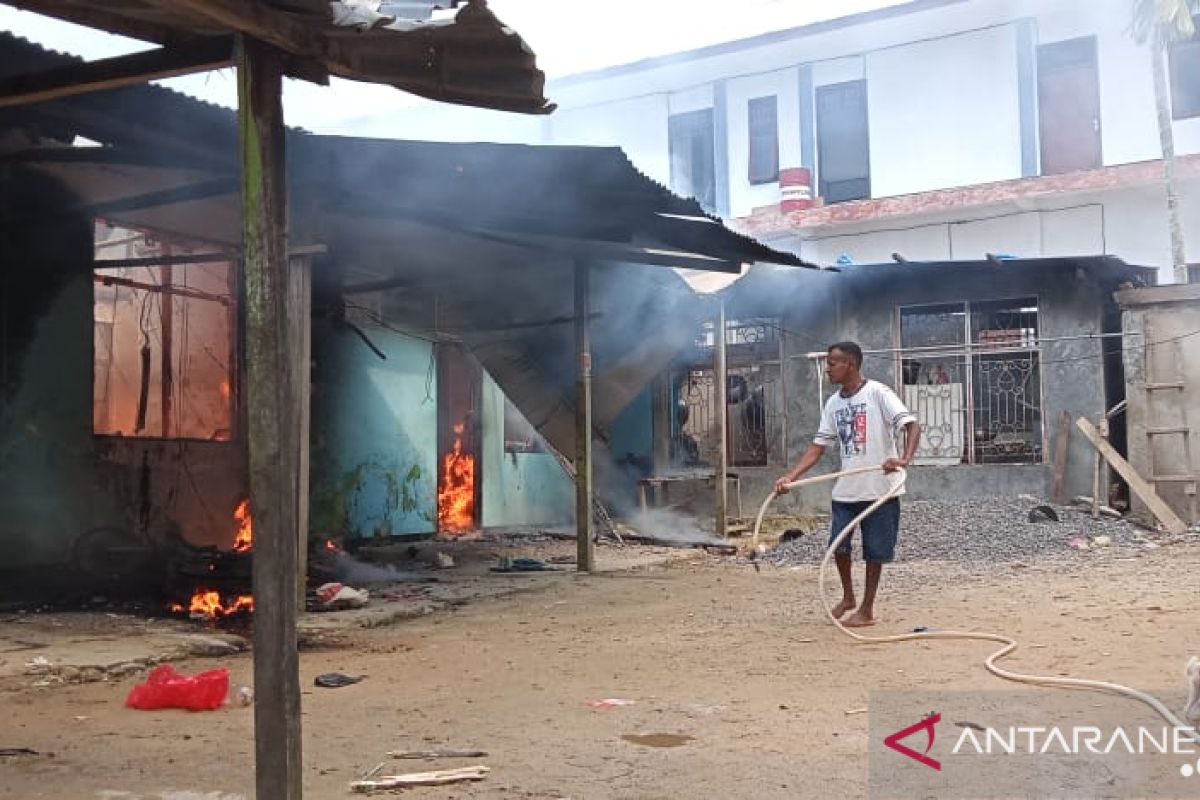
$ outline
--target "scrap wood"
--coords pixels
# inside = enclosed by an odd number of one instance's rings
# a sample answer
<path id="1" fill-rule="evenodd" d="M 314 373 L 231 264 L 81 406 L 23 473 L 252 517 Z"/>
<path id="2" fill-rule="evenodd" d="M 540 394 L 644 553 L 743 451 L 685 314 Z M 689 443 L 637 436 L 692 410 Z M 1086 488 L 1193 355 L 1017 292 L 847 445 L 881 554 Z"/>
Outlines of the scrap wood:
<path id="1" fill-rule="evenodd" d="M 1154 487 L 1140 476 L 1132 467 L 1102 436 L 1098 429 L 1087 418 L 1081 417 L 1076 421 L 1076 425 L 1111 466 L 1128 484 L 1169 532 L 1176 535 L 1182 534 L 1188 527 L 1157 494 Z"/>
<path id="2" fill-rule="evenodd" d="M 459 750 L 448 749 L 444 750 L 413 750 L 389 751 L 388 756 L 399 759 L 426 759 L 449 758 L 480 758 L 489 756 L 486 751 L 478 750 Z"/>
<path id="3" fill-rule="evenodd" d="M 350 789 L 355 792 L 364 793 L 380 790 L 402 788 L 413 786 L 426 786 L 441 785 L 459 782 L 482 780 L 490 771 L 489 766 L 477 765 L 463 768 L 388 776 L 384 776 L 374 780 L 359 780 L 350 783 Z"/>
<path id="4" fill-rule="evenodd" d="M 38 751 L 25 747 L 0 747 L 0 757 L 4 757 L 26 755 L 39 755 Z"/>

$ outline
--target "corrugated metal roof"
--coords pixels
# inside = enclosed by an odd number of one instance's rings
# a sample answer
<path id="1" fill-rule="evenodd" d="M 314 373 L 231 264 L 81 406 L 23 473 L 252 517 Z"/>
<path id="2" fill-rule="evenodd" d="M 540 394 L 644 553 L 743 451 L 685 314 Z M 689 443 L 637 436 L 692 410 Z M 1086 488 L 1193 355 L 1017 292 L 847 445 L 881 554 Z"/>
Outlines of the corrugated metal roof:
<path id="1" fill-rule="evenodd" d="M 495 17 L 484 0 L 468 0 L 451 24 L 403 30 L 379 26 L 365 30 L 336 25 L 330 3 L 322 0 L 109 0 L 101 4 L 86 0 L 23 0 L 19 5 L 35 12 L 166 46 L 208 37 L 245 33 L 343 78 L 384 84 L 439 101 L 525 113 L 544 114 L 555 108 L 543 95 L 545 76 L 536 66 L 536 56 L 520 36 Z"/>

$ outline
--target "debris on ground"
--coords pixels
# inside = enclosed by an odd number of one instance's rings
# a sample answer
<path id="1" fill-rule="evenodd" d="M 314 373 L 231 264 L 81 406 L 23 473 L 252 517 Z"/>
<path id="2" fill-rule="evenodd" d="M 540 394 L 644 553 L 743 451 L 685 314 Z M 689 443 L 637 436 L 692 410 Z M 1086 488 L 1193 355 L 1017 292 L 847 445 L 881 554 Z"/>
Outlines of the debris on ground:
<path id="1" fill-rule="evenodd" d="M 605 708 L 627 706 L 634 705 L 637 701 L 626 699 L 612 698 L 586 701 L 586 705 L 595 708 Z"/>
<path id="2" fill-rule="evenodd" d="M 321 610 L 341 610 L 365 607 L 369 601 L 369 592 L 353 588 L 340 583 L 325 583 L 314 591 Z"/>
<path id="3" fill-rule="evenodd" d="M 378 779 L 351 781 L 350 790 L 361 793 L 402 788 L 413 786 L 425 786 L 442 785 L 460 782 L 482 780 L 490 771 L 489 766 L 477 765 L 462 768 L 379 777 Z"/>
<path id="4" fill-rule="evenodd" d="M 412 750 L 392 751 L 388 752 L 388 757 L 399 759 L 429 759 L 452 758 L 481 758 L 489 756 L 488 752 L 480 750 L 464 750 L 440 749 L 438 750 Z"/>
<path id="5" fill-rule="evenodd" d="M 193 676 L 178 673 L 170 664 L 164 664 L 151 671 L 146 681 L 133 687 L 126 700 L 127 707 L 143 710 L 174 708 L 197 711 L 217 709 L 224 704 L 228 693 L 229 671 L 224 668 L 206 671 Z"/>
<path id="6" fill-rule="evenodd" d="M 0 757 L 10 757 L 28 755 L 37 755 L 40 753 L 32 748 L 22 747 L 0 747 Z"/>
<path id="7" fill-rule="evenodd" d="M 359 683 L 367 676 L 353 676 L 335 672 L 319 674 L 314 680 L 314 684 L 319 687 L 326 688 L 339 688 Z"/>
<path id="8" fill-rule="evenodd" d="M 1049 522 L 1060 522 L 1059 516 L 1051 506 L 1045 505 L 1037 505 L 1028 512 L 1028 521 L 1032 523 Z"/>
<path id="9" fill-rule="evenodd" d="M 524 557 L 515 557 L 501 556 L 498 561 L 498 565 L 491 568 L 492 572 L 505 573 L 522 572 L 553 571 L 557 569 L 539 559 Z"/>

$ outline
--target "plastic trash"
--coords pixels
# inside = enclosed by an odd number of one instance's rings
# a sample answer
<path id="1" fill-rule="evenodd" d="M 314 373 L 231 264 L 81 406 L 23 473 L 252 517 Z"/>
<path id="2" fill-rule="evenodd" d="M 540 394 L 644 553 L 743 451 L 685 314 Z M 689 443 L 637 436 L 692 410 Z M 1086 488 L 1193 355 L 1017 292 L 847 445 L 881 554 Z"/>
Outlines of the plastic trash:
<path id="1" fill-rule="evenodd" d="M 314 679 L 314 684 L 319 687 L 328 688 L 338 688 L 355 684 L 361 682 L 365 676 L 352 676 L 341 673 L 332 672 L 319 675 Z"/>
<path id="2" fill-rule="evenodd" d="M 146 681 L 133 687 L 126 700 L 127 707 L 145 710 L 176 708 L 196 711 L 216 709 L 223 705 L 228 693 L 229 671 L 223 668 L 204 672 L 191 676 L 180 674 L 169 665 L 161 665 L 150 672 Z"/>
<path id="3" fill-rule="evenodd" d="M 595 708 L 608 708 L 634 705 L 636 701 L 628 699 L 614 698 L 605 698 L 607 699 L 593 700 L 586 701 L 586 705 Z"/>

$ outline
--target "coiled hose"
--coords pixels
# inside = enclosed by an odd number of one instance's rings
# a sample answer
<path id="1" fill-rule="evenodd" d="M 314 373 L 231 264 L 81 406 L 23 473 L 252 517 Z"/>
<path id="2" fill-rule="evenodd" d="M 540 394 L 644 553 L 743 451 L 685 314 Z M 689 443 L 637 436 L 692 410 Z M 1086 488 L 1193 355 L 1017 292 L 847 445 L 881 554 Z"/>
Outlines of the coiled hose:
<path id="1" fill-rule="evenodd" d="M 1013 682 L 1068 689 L 1086 689 L 1124 696 L 1140 701 L 1151 708 L 1176 729 L 1185 729 L 1194 742 L 1200 743 L 1200 731 L 1177 716 L 1157 698 L 1134 688 L 1110 682 L 1087 679 L 1019 673 L 999 667 L 998 662 L 1017 650 L 1018 642 L 1007 635 L 988 632 L 944 630 L 924 631 L 882 636 L 867 636 L 847 627 L 834 617 L 825 592 L 825 578 L 829 564 L 837 548 L 863 520 L 883 504 L 897 495 L 905 483 L 907 475 L 904 469 L 896 469 L 888 492 L 875 501 L 846 525 L 828 545 L 818 572 L 818 594 L 827 616 L 840 631 L 860 643 L 880 644 L 922 640 L 943 640 L 950 639 L 988 641 L 1003 645 L 985 659 L 985 668 L 996 677 Z M 843 476 L 879 471 L 882 467 L 864 467 L 802 479 L 787 484 L 788 490 L 836 479 Z M 752 542 L 753 552 L 757 553 L 760 531 L 764 515 L 777 494 L 773 491 L 764 501 L 755 520 Z"/>

